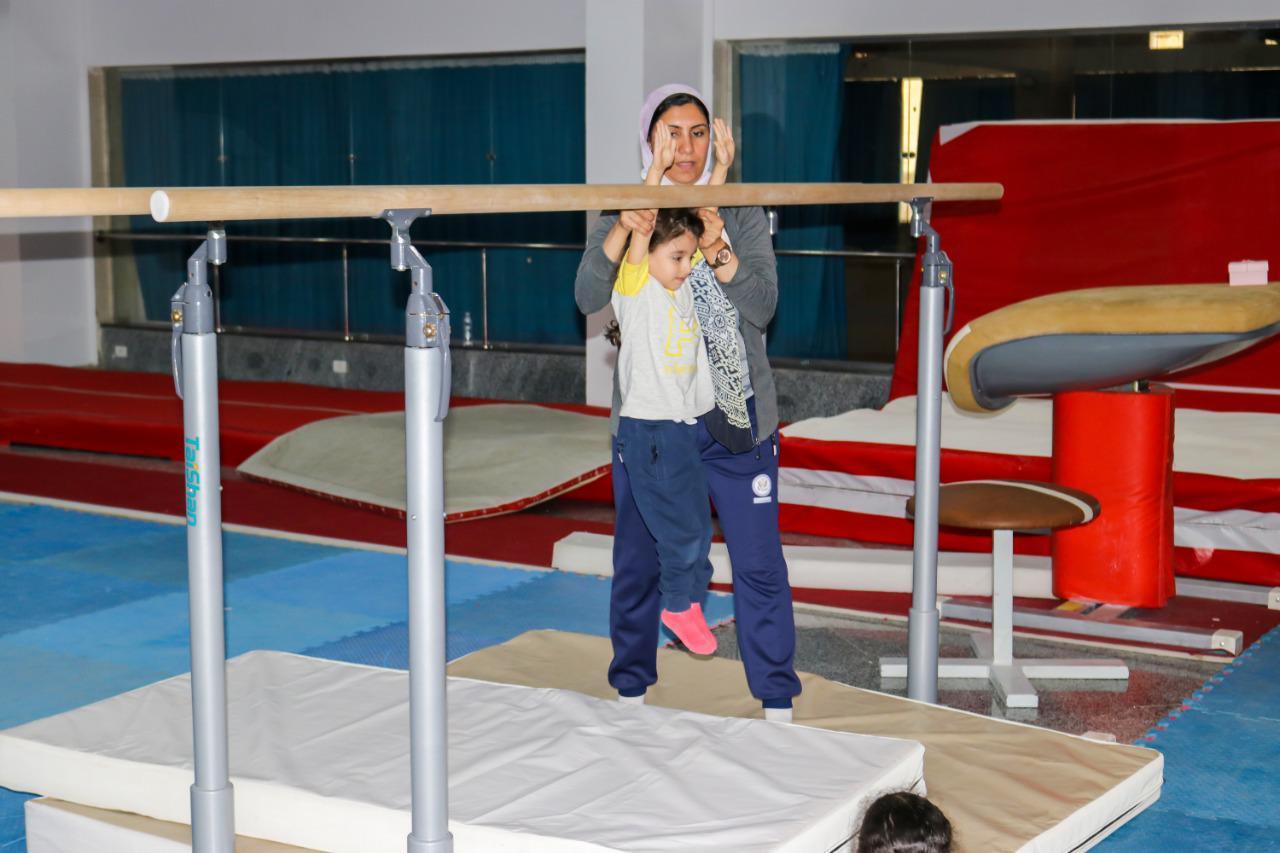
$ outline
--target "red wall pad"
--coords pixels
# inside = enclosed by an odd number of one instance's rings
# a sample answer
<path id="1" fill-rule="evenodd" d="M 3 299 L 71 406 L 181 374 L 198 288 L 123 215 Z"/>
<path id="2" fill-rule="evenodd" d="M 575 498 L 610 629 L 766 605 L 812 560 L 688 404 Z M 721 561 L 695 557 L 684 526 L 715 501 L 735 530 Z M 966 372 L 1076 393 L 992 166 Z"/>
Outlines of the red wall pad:
<path id="1" fill-rule="evenodd" d="M 1146 393 L 1103 391 L 1061 393 L 1055 397 L 1053 415 L 1053 479 L 1057 483 L 1087 491 L 1100 500 L 1101 513 L 1092 523 L 1052 533 L 1053 591 L 1058 597 L 1141 607 L 1161 607 L 1174 592 L 1172 472 L 1174 407 L 1171 389 L 1155 388 Z"/>

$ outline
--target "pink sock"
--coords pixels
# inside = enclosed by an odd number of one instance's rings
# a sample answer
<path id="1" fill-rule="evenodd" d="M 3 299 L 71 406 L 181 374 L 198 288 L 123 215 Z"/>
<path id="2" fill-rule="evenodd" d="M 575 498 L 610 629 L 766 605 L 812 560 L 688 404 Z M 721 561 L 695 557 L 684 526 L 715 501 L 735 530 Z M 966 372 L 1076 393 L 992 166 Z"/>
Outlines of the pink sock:
<path id="1" fill-rule="evenodd" d="M 661 620 L 692 653 L 705 655 L 713 654 L 717 647 L 716 640 L 706 623 L 700 604 L 694 602 L 686 611 L 674 612 L 664 609 L 661 614 Z"/>

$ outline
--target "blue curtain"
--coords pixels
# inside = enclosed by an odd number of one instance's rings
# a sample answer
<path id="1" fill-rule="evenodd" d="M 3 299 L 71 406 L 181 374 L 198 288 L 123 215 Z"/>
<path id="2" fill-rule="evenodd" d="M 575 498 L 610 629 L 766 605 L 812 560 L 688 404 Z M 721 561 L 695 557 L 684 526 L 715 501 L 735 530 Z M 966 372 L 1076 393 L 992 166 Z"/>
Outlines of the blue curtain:
<path id="1" fill-rule="evenodd" d="M 132 106 L 133 121 L 125 122 L 122 129 L 124 181 L 126 186 L 189 185 L 219 185 L 218 139 L 219 135 L 218 101 L 219 81 L 206 78 L 169 79 L 142 77 L 124 83 L 126 101 Z M 146 319 L 167 322 L 170 298 L 185 278 L 186 260 L 199 243 L 137 242 L 132 244 Z M 149 233 L 202 233 L 201 226 L 188 224 L 159 225 L 148 216 L 130 217 L 131 230 Z M 179 110 L 178 104 L 190 105 L 188 109 Z M 162 175 L 168 180 L 155 180 Z"/>
<path id="2" fill-rule="evenodd" d="M 336 65 L 317 70 L 282 68 L 250 73 L 226 71 L 195 78 L 124 74 L 121 80 L 126 182 L 130 185 L 177 185 L 581 183 L 584 179 L 585 118 L 583 62 L 577 56 L 502 63 L 433 63 L 415 67 Z M 334 332 L 342 328 L 342 266 L 340 245 L 235 244 L 222 278 L 222 317 L 225 325 Z M 580 345 L 583 325 L 571 296 L 578 252 L 490 250 L 488 256 L 490 337 L 495 340 Z M 389 270 L 387 246 L 350 245 L 349 254 L 350 327 L 354 334 L 400 334 L 409 276 Z M 425 218 L 414 225 L 415 240 L 582 243 L 584 218 L 579 214 Z M 426 249 L 436 285 L 452 309 L 458 337 L 468 312 L 478 337 L 481 323 L 481 261 L 479 249 Z M 375 219 L 234 223 L 230 233 L 388 240 L 388 226 Z M 163 319 L 190 245 L 138 257 L 149 319 Z M 156 230 L 139 218 L 134 227 Z M 186 132 L 167 135 L 175 124 Z"/>
<path id="3" fill-rule="evenodd" d="M 221 78 L 225 148 L 224 181 L 230 186 L 331 185 L 348 183 L 347 157 L 348 97 L 340 75 L 320 71 L 304 73 L 263 73 L 228 75 Z M 341 330 L 341 277 L 340 250 L 326 246 L 239 243 L 229 248 L 229 262 L 222 270 L 222 320 L 225 325 L 276 329 Z M 229 229 L 233 234 L 293 237 L 330 231 L 336 223 L 298 221 L 231 222 Z"/>
<path id="4" fill-rule="evenodd" d="M 832 45 L 742 53 L 740 62 L 741 144 L 742 177 L 745 182 L 828 182 L 841 179 L 837 146 L 842 125 L 843 73 L 849 49 Z M 782 257 L 778 263 L 780 294 L 775 318 L 768 331 L 769 354 L 783 357 L 845 359 L 848 350 L 843 259 L 837 258 Z M 843 230 L 839 211 L 825 206 L 788 207 L 780 211 L 780 228 L 775 242 L 778 249 L 843 249 Z"/>

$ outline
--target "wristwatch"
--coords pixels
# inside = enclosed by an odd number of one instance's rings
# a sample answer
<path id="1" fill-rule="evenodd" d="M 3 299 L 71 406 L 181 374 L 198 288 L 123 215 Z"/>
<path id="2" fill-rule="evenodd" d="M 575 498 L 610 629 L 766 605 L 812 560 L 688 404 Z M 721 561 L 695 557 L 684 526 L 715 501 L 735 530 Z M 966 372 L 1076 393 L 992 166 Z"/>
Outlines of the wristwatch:
<path id="1" fill-rule="evenodd" d="M 712 269 L 717 269 L 729 263 L 733 256 L 731 250 L 726 246 L 720 249 L 712 258 L 708 258 L 708 264 Z"/>

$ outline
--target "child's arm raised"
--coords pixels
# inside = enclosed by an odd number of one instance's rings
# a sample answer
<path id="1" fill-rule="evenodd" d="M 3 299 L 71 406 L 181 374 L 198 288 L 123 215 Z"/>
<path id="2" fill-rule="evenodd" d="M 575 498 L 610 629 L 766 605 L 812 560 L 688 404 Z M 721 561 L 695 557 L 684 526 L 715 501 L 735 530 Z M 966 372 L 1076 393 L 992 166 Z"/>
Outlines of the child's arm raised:
<path id="1" fill-rule="evenodd" d="M 654 127 L 652 145 L 654 154 L 652 163 L 645 177 L 645 185 L 658 187 L 664 174 L 674 161 L 675 147 L 668 125 L 660 120 Z M 649 244 L 657 214 L 657 210 L 650 210 L 651 216 L 638 221 L 631 231 L 630 247 L 627 254 L 628 263 L 638 265 L 644 262 L 648 254 Z"/>
<path id="2" fill-rule="evenodd" d="M 627 263 L 634 265 L 639 265 L 645 262 L 649 249 L 650 239 L 653 232 L 653 225 L 649 223 L 648 227 L 637 227 L 631 233 L 630 246 L 627 256 Z M 657 212 L 655 209 L 653 213 L 655 217 Z"/>

